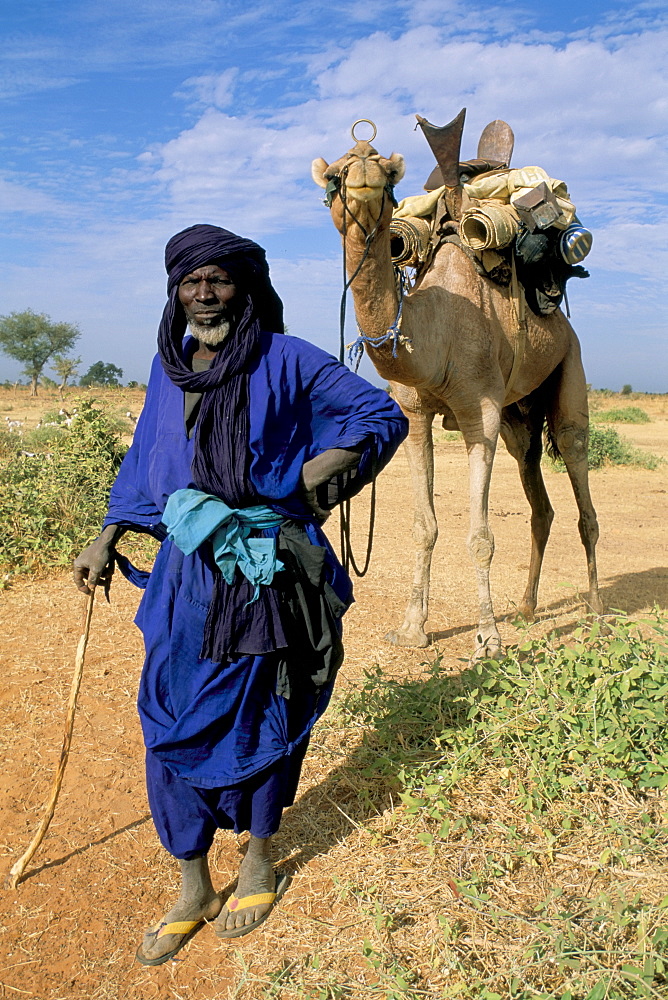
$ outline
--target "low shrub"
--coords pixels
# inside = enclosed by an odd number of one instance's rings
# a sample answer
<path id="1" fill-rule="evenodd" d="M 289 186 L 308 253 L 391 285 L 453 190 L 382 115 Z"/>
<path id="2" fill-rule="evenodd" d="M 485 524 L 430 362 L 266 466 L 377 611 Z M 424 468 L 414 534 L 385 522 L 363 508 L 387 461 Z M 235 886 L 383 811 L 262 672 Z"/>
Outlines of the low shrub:
<path id="1" fill-rule="evenodd" d="M 16 453 L 22 445 L 22 439 L 17 435 L 13 434 L 6 430 L 0 428 L 0 460 L 6 459 Z"/>
<path id="2" fill-rule="evenodd" d="M 126 449 L 121 443 L 119 434 L 93 399 L 78 401 L 78 415 L 69 428 L 41 428 L 28 438 L 45 449 L 32 456 L 23 454 L 15 446 L 0 469 L 0 521 L 3 525 L 0 541 L 0 567 L 15 572 L 24 572 L 43 567 L 65 565 L 97 533 L 106 509 L 109 490 Z M 30 451 L 27 438 L 19 444 L 23 451 Z M 34 437 L 43 432 L 39 441 Z"/>
<path id="3" fill-rule="evenodd" d="M 612 428 L 590 426 L 589 443 L 589 469 L 596 469 L 607 465 L 629 465 L 634 464 L 634 448 L 626 441 Z"/>
<path id="4" fill-rule="evenodd" d="M 45 426 L 37 427 L 32 430 L 25 433 L 22 439 L 22 449 L 29 452 L 40 452 L 48 451 L 55 441 L 62 440 L 66 437 L 67 433 L 66 428 L 59 426 Z"/>
<path id="5" fill-rule="evenodd" d="M 53 424 L 64 425 L 66 424 L 66 418 L 65 414 L 54 410 L 48 410 L 43 413 L 40 422 L 43 425 L 47 424 L 49 425 Z"/>
<path id="6" fill-rule="evenodd" d="M 626 465 L 637 466 L 652 470 L 662 464 L 662 460 L 658 457 L 635 447 L 623 439 L 613 427 L 598 427 L 590 425 L 589 444 L 589 469 L 597 469 L 609 465 Z"/>
<path id="7" fill-rule="evenodd" d="M 541 811 L 548 802 L 590 789 L 594 783 L 620 782 L 634 791 L 668 787 L 668 624 L 657 611 L 656 621 L 645 623 L 654 633 L 646 639 L 637 625 L 623 618 L 602 627 L 598 622 L 578 628 L 567 645 L 556 635 L 527 641 L 509 652 L 503 661 L 480 661 L 455 678 L 442 675 L 438 657 L 431 666 L 431 680 L 418 682 L 390 681 L 378 684 L 380 674 L 368 673 L 366 685 L 347 699 L 347 709 L 376 725 L 377 734 L 401 730 L 401 773 L 405 791 L 428 787 L 431 795 L 443 795 L 465 775 L 491 766 L 508 769 L 509 789 L 515 801 L 529 812 Z M 420 804 L 433 807 L 434 800 L 428 796 Z"/>
<path id="8" fill-rule="evenodd" d="M 357 798 L 346 801 L 346 811 L 366 792 L 372 805 L 384 784 L 391 809 L 383 802 L 364 820 L 368 850 L 375 848 L 377 861 L 364 857 L 359 871 L 350 870 L 349 887 L 367 921 L 373 919 L 379 932 L 363 954 L 391 997 L 453 996 L 465 1000 L 631 1000 L 668 996 L 668 937 L 665 856 L 668 840 L 666 793 L 668 786 L 668 617 L 657 608 L 646 620 L 635 622 L 623 616 L 579 626 L 570 637 L 531 638 L 531 627 L 502 662 L 483 661 L 455 676 L 445 673 L 439 656 L 417 677 L 388 679 L 380 667 L 367 671 L 363 684 L 340 699 L 342 721 L 350 735 L 362 733 L 362 747 L 336 787 L 355 787 Z M 383 851 L 393 859 L 383 866 Z M 401 885 L 393 895 L 393 877 Z"/>
<path id="9" fill-rule="evenodd" d="M 635 447 L 623 438 L 619 434 L 613 427 L 600 427 L 590 423 L 589 432 L 588 466 L 591 471 L 614 465 L 636 466 L 650 470 L 654 470 L 665 462 L 662 458 Z M 565 472 L 565 464 L 559 455 L 556 459 L 547 454 L 544 460 L 546 465 L 554 471 Z"/>
<path id="10" fill-rule="evenodd" d="M 464 440 L 460 431 L 452 431 L 439 428 L 435 428 L 433 432 L 433 440 L 435 444 L 446 442 L 459 442 Z"/>
<path id="11" fill-rule="evenodd" d="M 604 423 L 618 423 L 645 424 L 650 422 L 650 417 L 644 410 L 639 407 L 631 406 L 599 411 L 592 414 L 592 420 Z"/>

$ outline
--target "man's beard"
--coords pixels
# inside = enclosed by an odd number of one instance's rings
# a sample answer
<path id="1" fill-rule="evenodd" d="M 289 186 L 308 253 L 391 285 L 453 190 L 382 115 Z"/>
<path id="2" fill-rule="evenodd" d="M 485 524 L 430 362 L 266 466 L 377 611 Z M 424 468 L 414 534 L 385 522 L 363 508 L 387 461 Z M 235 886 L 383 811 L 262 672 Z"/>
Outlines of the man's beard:
<path id="1" fill-rule="evenodd" d="M 222 343 L 229 333 L 231 324 L 229 319 L 221 319 L 221 321 L 213 326 L 207 326 L 199 324 L 192 320 L 188 320 L 188 328 L 193 337 L 200 342 L 210 347 L 214 347 Z"/>

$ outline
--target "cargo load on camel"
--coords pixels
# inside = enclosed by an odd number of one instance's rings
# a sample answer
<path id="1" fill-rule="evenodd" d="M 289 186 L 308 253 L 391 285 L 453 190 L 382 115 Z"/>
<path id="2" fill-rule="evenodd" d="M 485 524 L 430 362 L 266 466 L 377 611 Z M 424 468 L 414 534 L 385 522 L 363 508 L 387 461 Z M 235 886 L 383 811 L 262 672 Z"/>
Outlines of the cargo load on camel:
<path id="1" fill-rule="evenodd" d="M 502 286 L 512 285 L 516 298 L 524 300 L 535 315 L 548 315 L 561 305 L 569 277 L 587 277 L 589 273 L 580 264 L 592 247 L 592 234 L 580 224 L 565 182 L 551 177 L 539 165 L 519 169 L 509 167 L 515 140 L 510 126 L 501 120 L 490 123 L 482 133 L 475 160 L 459 161 L 465 109 L 451 123 L 439 129 L 420 116 L 416 116 L 438 162 L 424 186 L 427 193 L 406 198 L 397 205 L 391 223 L 393 263 L 400 268 L 415 269 L 413 284 L 418 285 L 437 249 L 444 241 L 457 244 L 470 257 L 479 274 Z M 524 301 L 517 304 L 520 313 L 524 307 Z"/>

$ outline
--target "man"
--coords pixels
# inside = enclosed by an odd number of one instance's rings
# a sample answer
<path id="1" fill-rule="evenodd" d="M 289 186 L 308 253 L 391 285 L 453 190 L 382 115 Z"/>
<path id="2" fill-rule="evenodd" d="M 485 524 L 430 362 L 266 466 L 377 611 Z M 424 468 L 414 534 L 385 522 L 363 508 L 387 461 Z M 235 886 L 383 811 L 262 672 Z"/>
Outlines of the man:
<path id="1" fill-rule="evenodd" d="M 145 591 L 136 620 L 145 637 L 146 657 L 137 701 L 145 740 L 147 788 L 152 815 L 163 846 L 181 862 L 182 890 L 176 905 L 145 935 L 136 957 L 153 966 L 171 959 L 205 921 L 213 921 L 219 937 L 242 936 L 263 921 L 288 884 L 272 867 L 270 847 L 284 808 L 293 802 L 311 728 L 327 706 L 342 657 L 340 618 L 352 600 L 352 586 L 319 527 L 329 508 L 360 490 L 389 461 L 407 431 L 406 421 L 391 399 L 311 344 L 283 335 L 282 304 L 271 284 L 264 252 L 258 245 L 217 227 L 199 224 L 178 234 L 167 243 L 168 301 L 163 314 L 144 410 L 112 491 L 102 534 L 75 560 L 74 579 L 83 594 L 99 583 L 109 584 L 115 563 Z M 217 827 L 251 832 L 235 892 L 223 906 L 211 882 L 206 858 Z M 135 570 L 114 548 L 125 530 L 146 531 L 163 540 L 150 577 Z M 183 341 L 187 323 L 192 336 Z"/>

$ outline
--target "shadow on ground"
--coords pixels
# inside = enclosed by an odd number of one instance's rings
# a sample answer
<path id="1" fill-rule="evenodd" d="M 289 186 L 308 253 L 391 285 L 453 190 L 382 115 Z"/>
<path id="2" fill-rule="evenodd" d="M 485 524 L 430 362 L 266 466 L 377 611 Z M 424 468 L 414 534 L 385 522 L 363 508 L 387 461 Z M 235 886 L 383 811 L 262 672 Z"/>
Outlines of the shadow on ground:
<path id="1" fill-rule="evenodd" d="M 454 699 L 455 693 L 461 690 L 461 675 L 451 676 L 440 669 L 437 660 L 430 676 L 410 681 L 385 678 L 381 687 L 344 697 L 339 711 L 346 713 L 348 703 L 358 719 L 360 712 L 371 724 L 357 747 L 316 786 L 305 792 L 285 815 L 281 828 L 275 839 L 276 853 L 288 858 L 286 868 L 294 873 L 318 855 L 325 854 L 355 829 L 363 828 L 373 819 L 392 806 L 402 788 L 396 774 L 402 769 L 408 773 L 435 754 L 434 739 L 444 728 L 466 723 L 466 713 Z"/>

